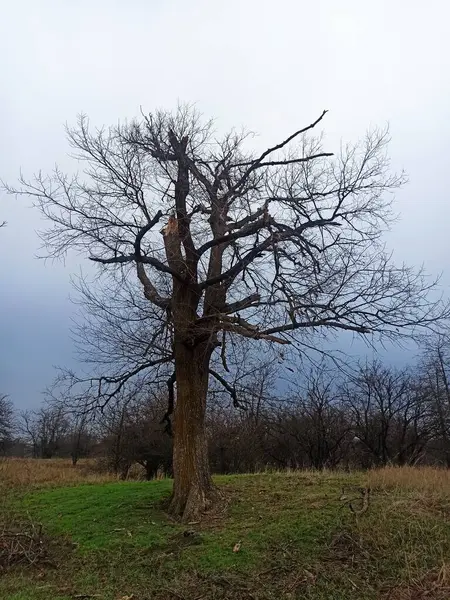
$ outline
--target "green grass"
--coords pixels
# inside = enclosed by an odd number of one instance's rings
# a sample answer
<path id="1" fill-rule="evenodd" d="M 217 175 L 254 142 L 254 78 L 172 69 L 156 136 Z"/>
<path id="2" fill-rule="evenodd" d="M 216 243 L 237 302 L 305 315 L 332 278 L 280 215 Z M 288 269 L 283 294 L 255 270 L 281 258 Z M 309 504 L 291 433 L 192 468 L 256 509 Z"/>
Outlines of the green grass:
<path id="1" fill-rule="evenodd" d="M 124 547 L 143 547 L 152 548 L 164 542 L 166 533 L 170 525 L 163 516 L 158 504 L 162 499 L 170 494 L 171 483 L 167 480 L 151 482 L 133 482 L 96 485 L 80 485 L 76 487 L 48 489 L 26 496 L 23 503 L 24 508 L 42 522 L 50 533 L 70 535 L 72 541 L 79 545 L 80 552 L 86 554 L 93 550 L 115 551 Z"/>
<path id="2" fill-rule="evenodd" d="M 432 589 L 427 598 L 449 598 L 450 594 L 438 596 L 446 586 L 446 566 L 450 561 L 450 523 L 447 512 L 449 499 L 426 492 L 374 490 L 368 512 L 356 517 L 341 499 L 343 486 L 350 486 L 348 496 L 358 496 L 353 486 L 365 484 L 363 475 L 296 473 L 288 474 L 268 474 L 218 477 L 216 481 L 226 502 L 203 523 L 184 526 L 169 519 L 162 510 L 162 502 L 170 495 L 171 481 L 88 484 L 62 488 L 42 488 L 13 498 L 15 510 L 40 522 L 59 548 L 55 555 L 56 565 L 9 569 L 0 576 L 0 599 L 5 600 L 66 600 L 85 593 L 104 600 L 114 600 L 133 595 L 133 600 L 211 598 L 247 598 L 251 600 L 302 598 L 313 600 L 374 600 L 378 598 L 417 598 L 407 590 Z M 239 552 L 232 552 L 237 541 L 241 544 Z"/>

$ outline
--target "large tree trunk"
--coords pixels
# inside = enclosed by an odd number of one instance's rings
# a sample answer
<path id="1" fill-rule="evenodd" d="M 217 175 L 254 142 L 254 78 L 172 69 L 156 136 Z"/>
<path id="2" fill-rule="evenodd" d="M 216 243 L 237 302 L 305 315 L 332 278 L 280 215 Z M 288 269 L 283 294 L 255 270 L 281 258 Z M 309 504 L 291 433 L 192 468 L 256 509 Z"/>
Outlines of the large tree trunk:
<path id="1" fill-rule="evenodd" d="M 202 344 L 193 349 L 181 344 L 176 344 L 175 353 L 176 384 L 177 388 L 174 416 L 174 437 L 173 460 L 174 486 L 169 511 L 186 522 L 197 520 L 202 513 L 210 507 L 216 493 L 211 478 L 209 464 L 205 421 L 209 363 L 211 350 Z"/>

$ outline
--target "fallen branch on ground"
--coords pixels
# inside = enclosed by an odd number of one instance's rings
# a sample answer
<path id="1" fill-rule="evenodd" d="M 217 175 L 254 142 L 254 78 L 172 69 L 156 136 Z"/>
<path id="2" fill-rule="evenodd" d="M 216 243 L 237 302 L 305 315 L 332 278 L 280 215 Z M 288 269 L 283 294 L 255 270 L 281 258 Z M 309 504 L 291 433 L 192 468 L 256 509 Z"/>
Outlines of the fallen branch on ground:
<path id="1" fill-rule="evenodd" d="M 13 565 L 22 564 L 34 565 L 47 557 L 47 546 L 44 542 L 42 530 L 42 525 L 30 522 L 25 525 L 12 525 L 0 524 L 0 568 L 6 568 Z"/>
<path id="2" fill-rule="evenodd" d="M 349 503 L 349 507 L 353 514 L 358 515 L 364 514 L 368 510 L 369 506 L 370 488 L 366 487 L 361 489 L 362 501 L 362 507 L 359 509 L 355 509 L 352 504 L 353 503 Z"/>

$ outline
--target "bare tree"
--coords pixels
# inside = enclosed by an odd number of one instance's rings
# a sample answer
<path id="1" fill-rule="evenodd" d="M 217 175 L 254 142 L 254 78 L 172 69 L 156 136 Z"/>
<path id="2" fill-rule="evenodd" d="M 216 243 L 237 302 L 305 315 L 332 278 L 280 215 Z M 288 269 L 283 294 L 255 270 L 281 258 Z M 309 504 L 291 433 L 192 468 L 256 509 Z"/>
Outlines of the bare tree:
<path id="1" fill-rule="evenodd" d="M 228 362 L 228 377 L 233 376 L 233 403 L 237 410 L 231 410 L 225 395 L 219 394 L 220 390 L 212 385 L 209 392 L 210 404 L 207 421 L 210 440 L 209 446 L 211 462 L 215 470 L 226 473 L 255 471 L 265 467 L 271 461 L 267 451 L 268 420 L 273 417 L 272 410 L 282 402 L 275 397 L 276 364 L 265 362 L 264 357 L 249 357 L 245 348 L 240 347 L 239 356 L 242 362 L 237 368 Z"/>
<path id="2" fill-rule="evenodd" d="M 90 418 L 90 414 L 86 412 L 82 411 L 75 413 L 69 421 L 69 429 L 68 433 L 69 437 L 70 455 L 72 460 L 72 464 L 75 466 L 80 458 L 87 455 L 92 442 L 92 437 L 89 432 Z"/>
<path id="3" fill-rule="evenodd" d="M 341 393 L 344 401 L 351 413 L 354 434 L 371 456 L 374 463 L 378 465 L 413 463 L 419 459 L 423 450 L 433 434 L 433 429 L 422 391 L 409 369 L 397 370 L 382 365 L 378 360 L 371 364 L 361 365 L 355 377 L 348 379 L 342 388 Z"/>
<path id="4" fill-rule="evenodd" d="M 15 425 L 15 416 L 13 403 L 7 395 L 0 395 L 0 452 L 5 452 L 7 445 L 11 440 Z"/>
<path id="5" fill-rule="evenodd" d="M 52 386 L 46 390 L 45 406 L 45 410 L 53 415 L 61 415 L 61 421 L 66 427 L 67 431 L 64 432 L 64 438 L 61 450 L 63 454 L 69 454 L 75 467 L 79 459 L 88 455 L 93 445 L 94 440 L 91 429 L 94 412 L 90 410 L 90 398 L 85 396 L 84 400 L 80 397 L 77 406 L 72 406 L 72 399 L 64 394 L 55 394 L 55 390 L 59 393 L 59 378 L 56 378 Z M 58 418 L 54 420 L 58 423 Z"/>
<path id="6" fill-rule="evenodd" d="M 107 466 L 109 470 L 125 479 L 131 465 L 128 459 L 127 454 L 125 440 L 125 429 L 128 419 L 128 403 L 122 394 L 119 401 L 110 402 L 106 408 L 96 417 L 96 421 L 98 436 L 102 441 L 102 445 L 107 462 Z"/>
<path id="7" fill-rule="evenodd" d="M 68 130 L 69 141 L 85 167 L 83 175 L 68 176 L 57 170 L 48 177 L 41 174 L 9 192 L 30 194 L 52 226 L 42 234 L 48 256 L 57 257 L 72 249 L 84 253 L 116 282 L 136 278 L 148 303 L 144 313 L 151 341 L 136 367 L 111 375 L 99 374 L 82 381 L 99 404 L 105 405 L 135 376 L 145 372 L 147 379 L 166 377 L 169 385 L 169 416 L 174 405 L 174 486 L 170 511 L 188 521 L 196 518 L 217 496 L 210 477 L 205 426 L 206 402 L 212 360 L 220 360 L 226 375 L 228 346 L 237 335 L 257 343 L 307 351 L 318 346 L 320 337 L 343 331 L 395 340 L 418 327 L 430 327 L 449 312 L 438 302 L 430 302 L 428 292 L 435 287 L 421 272 L 393 265 L 382 244 L 382 236 L 391 216 L 387 194 L 403 183 L 403 176 L 389 175 L 387 154 L 388 132 L 379 130 L 367 135 L 361 144 L 344 147 L 336 157 L 322 149 L 321 140 L 307 135 L 321 123 L 326 110 L 315 121 L 259 154 L 247 150 L 248 135 L 232 132 L 218 141 L 211 123 L 204 123 L 191 109 L 182 107 L 174 114 L 159 112 L 128 124 L 91 132 L 87 118 L 81 116 L 77 128 Z M 233 391 L 226 378 L 217 373 L 226 390 Z M 155 227 L 162 222 L 162 237 L 155 234 Z"/>
<path id="8" fill-rule="evenodd" d="M 338 392 L 338 373 L 336 369 L 330 370 L 323 364 L 311 371 L 305 378 L 303 383 L 298 385 L 298 390 L 291 400 L 291 405 L 284 414 L 284 418 L 280 421 L 278 429 L 294 439 L 297 445 L 308 457 L 308 466 L 319 469 L 336 467 L 339 463 L 348 449 L 351 427 L 349 416 L 341 402 Z"/>
<path id="9" fill-rule="evenodd" d="M 69 429 L 69 422 L 61 407 L 50 407 L 44 406 L 39 409 L 31 411 L 24 411 L 20 414 L 19 429 L 22 435 L 25 439 L 32 447 L 33 457 L 38 458 L 51 458 L 56 455 L 68 433 Z"/>
<path id="10" fill-rule="evenodd" d="M 420 366 L 420 370 L 422 378 L 422 387 L 429 407 L 432 411 L 436 436 L 439 441 L 447 468 L 450 468 L 450 344 L 448 335 L 440 334 L 426 340 L 425 349 Z"/>
<path id="11" fill-rule="evenodd" d="M 124 441 L 125 457 L 129 465 L 135 462 L 141 465 L 145 470 L 146 479 L 150 480 L 156 476 L 159 469 L 169 476 L 172 469 L 172 439 L 165 434 L 161 426 L 162 406 L 167 405 L 167 400 L 161 396 L 140 396 L 129 408 L 127 420 L 124 429 Z"/>

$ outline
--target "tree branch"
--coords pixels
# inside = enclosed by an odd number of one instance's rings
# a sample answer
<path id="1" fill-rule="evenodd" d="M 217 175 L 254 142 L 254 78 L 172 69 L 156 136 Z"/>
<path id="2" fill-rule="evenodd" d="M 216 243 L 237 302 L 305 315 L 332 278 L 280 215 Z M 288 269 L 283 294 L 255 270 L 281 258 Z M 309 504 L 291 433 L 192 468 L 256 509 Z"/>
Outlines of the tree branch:
<path id="1" fill-rule="evenodd" d="M 144 265 L 140 262 L 136 263 L 137 274 L 138 278 L 143 286 L 144 292 L 144 296 L 151 302 L 157 306 L 161 308 L 166 309 L 170 307 L 170 299 L 160 296 L 157 290 L 148 277 L 145 271 Z"/>
<path id="2" fill-rule="evenodd" d="M 192 237 L 190 229 L 190 220 L 187 214 L 186 200 L 189 194 L 190 189 L 189 174 L 189 162 L 188 164 L 186 149 L 188 141 L 187 135 L 179 141 L 173 131 L 169 128 L 169 140 L 174 151 L 177 157 L 177 178 L 175 184 L 175 203 L 178 226 L 178 232 L 182 243 L 186 253 L 186 260 L 189 276 L 196 280 L 196 269 L 198 257 Z"/>
<path id="3" fill-rule="evenodd" d="M 218 373 L 214 369 L 209 369 L 209 373 L 228 391 L 233 401 L 233 406 L 238 407 L 240 406 L 239 400 L 237 394 L 235 387 L 230 384 Z"/>
<path id="4" fill-rule="evenodd" d="M 240 317 L 223 317 L 221 320 L 220 325 L 223 330 L 235 333 L 241 336 L 257 340 L 264 340 L 285 345 L 290 343 L 290 341 L 283 338 L 272 335 L 269 333 L 259 331 L 257 327 L 249 323 Z"/>
<path id="5" fill-rule="evenodd" d="M 280 143 L 268 149 L 261 154 L 259 158 L 253 161 L 235 185 L 227 192 L 227 196 L 233 195 L 246 181 L 251 173 L 262 165 L 265 158 L 274 152 L 281 149 L 291 142 L 295 138 L 312 129 L 322 120 L 327 112 L 327 110 L 324 110 L 317 120 L 309 125 L 297 131 Z"/>
<path id="6" fill-rule="evenodd" d="M 329 328 L 333 328 L 357 332 L 357 333 L 366 334 L 371 333 L 374 329 L 361 325 L 354 325 L 346 323 L 338 323 L 340 322 L 326 319 L 319 319 L 321 320 L 287 324 L 264 330 L 263 334 L 270 334 L 297 330 L 303 328 L 311 328 L 325 326 Z"/>
<path id="7" fill-rule="evenodd" d="M 134 245 L 136 257 L 141 257 L 141 242 L 143 238 L 159 221 L 163 215 L 162 211 L 160 209 L 156 214 L 145 226 L 141 228 L 136 237 L 135 243 Z"/>
<path id="8" fill-rule="evenodd" d="M 138 257 L 134 254 L 120 256 L 107 258 L 94 257 L 90 256 L 89 260 L 103 264 L 118 264 L 132 262 L 137 262 L 150 265 L 159 271 L 169 274 L 181 282 L 185 283 L 185 278 L 181 275 L 154 257 L 142 256 Z"/>
<path id="9" fill-rule="evenodd" d="M 144 296 L 150 301 L 161 308 L 167 308 L 170 304 L 170 300 L 159 295 L 155 286 L 151 282 L 145 271 L 145 269 L 140 259 L 142 258 L 141 249 L 141 242 L 146 233 L 150 231 L 155 224 L 157 224 L 162 216 L 162 212 L 160 209 L 152 220 L 138 232 L 134 245 L 136 260 L 137 275 L 144 288 Z"/>
<path id="10" fill-rule="evenodd" d="M 293 164 L 298 164 L 307 162 L 318 158 L 331 157 L 335 155 L 333 153 L 325 152 L 321 152 L 323 153 L 313 154 L 305 157 L 301 157 L 293 159 L 278 160 L 272 161 L 267 161 L 259 163 L 257 167 L 258 168 L 270 166 L 281 166 Z M 248 161 L 246 162 L 233 164 L 232 167 L 250 166 L 254 164 L 254 161 Z"/>
<path id="11" fill-rule="evenodd" d="M 340 223 L 334 221 L 334 216 L 328 219 L 319 219 L 309 220 L 294 229 L 286 225 L 279 224 L 272 220 L 273 224 L 281 230 L 271 235 L 258 245 L 254 246 L 249 252 L 232 267 L 228 270 L 215 277 L 206 280 L 200 283 L 200 288 L 204 289 L 212 285 L 225 281 L 233 281 L 237 275 L 245 269 L 257 257 L 274 245 L 286 240 L 292 240 L 294 238 L 299 238 L 304 231 L 311 228 L 318 227 L 318 228 L 327 226 L 340 227 Z"/>
<path id="12" fill-rule="evenodd" d="M 250 307 L 256 305 L 260 302 L 261 298 L 260 293 L 254 293 L 246 297 L 233 303 L 229 303 L 225 305 L 221 312 L 224 314 L 230 314 Z"/>
<path id="13" fill-rule="evenodd" d="M 125 374 L 115 377 L 103 376 L 95 379 L 91 377 L 90 382 L 97 381 L 98 385 L 98 389 L 97 398 L 105 398 L 100 408 L 103 410 L 113 397 L 119 393 L 127 382 L 142 371 L 152 367 L 167 363 L 173 360 L 173 355 L 169 356 L 154 360 L 139 366 Z M 102 390 L 102 383 L 113 384 L 118 384 L 112 392 L 105 394 Z"/>
<path id="14" fill-rule="evenodd" d="M 160 424 L 166 423 L 164 430 L 171 438 L 173 434 L 172 429 L 171 415 L 173 414 L 174 406 L 174 385 L 176 381 L 176 375 L 175 370 L 167 381 L 168 393 L 168 408 L 161 421 Z"/>
<path id="15" fill-rule="evenodd" d="M 212 247 L 222 244 L 228 244 L 235 240 L 253 235 L 263 228 L 268 226 L 271 221 L 271 217 L 263 211 L 263 217 L 257 221 L 244 226 L 239 230 L 233 233 L 229 233 L 225 235 L 213 238 L 201 246 L 198 251 L 199 256 L 200 256 Z"/>

